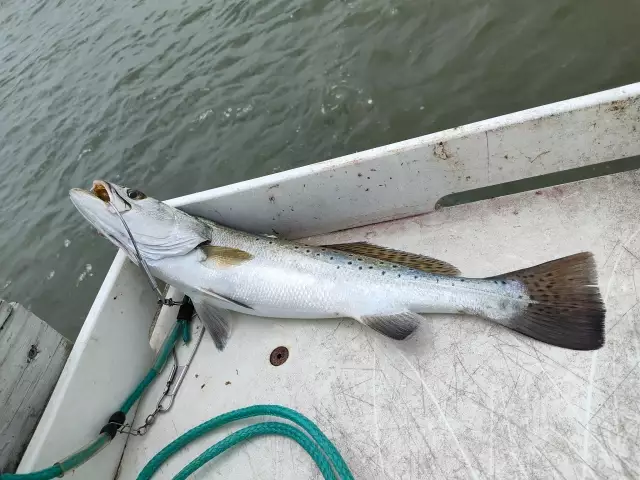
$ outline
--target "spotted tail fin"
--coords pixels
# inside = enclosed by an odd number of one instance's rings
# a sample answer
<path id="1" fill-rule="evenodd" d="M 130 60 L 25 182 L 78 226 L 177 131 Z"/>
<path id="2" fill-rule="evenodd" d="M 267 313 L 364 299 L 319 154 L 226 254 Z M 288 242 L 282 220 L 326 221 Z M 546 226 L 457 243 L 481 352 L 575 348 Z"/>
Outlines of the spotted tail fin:
<path id="1" fill-rule="evenodd" d="M 604 345 L 604 329 L 605 309 L 598 286 L 595 263 L 591 253 L 583 252 L 532 267 L 490 278 L 516 280 L 526 287 L 529 298 L 526 308 L 508 323 L 508 327 L 521 333 L 549 344 L 575 350 L 596 350 Z"/>

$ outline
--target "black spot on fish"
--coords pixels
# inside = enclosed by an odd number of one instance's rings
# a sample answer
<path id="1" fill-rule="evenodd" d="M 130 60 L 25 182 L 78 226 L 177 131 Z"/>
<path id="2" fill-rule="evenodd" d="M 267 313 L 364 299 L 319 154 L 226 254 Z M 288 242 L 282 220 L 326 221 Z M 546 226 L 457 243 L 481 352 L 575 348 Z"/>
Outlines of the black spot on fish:
<path id="1" fill-rule="evenodd" d="M 362 267 L 359 267 L 359 270 L 362 270 Z"/>
<path id="2" fill-rule="evenodd" d="M 350 265 L 353 263 L 350 261 L 347 263 Z"/>
<path id="3" fill-rule="evenodd" d="M 382 275 L 385 275 L 387 273 L 384 271 L 382 271 Z"/>
<path id="4" fill-rule="evenodd" d="M 310 253 L 310 249 L 309 251 L 307 248 L 306 253 Z"/>
<path id="5" fill-rule="evenodd" d="M 332 256 L 331 255 L 330 260 L 334 260 L 334 257 Z"/>
<path id="6" fill-rule="evenodd" d="M 372 269 L 373 269 L 373 266 L 370 266 L 367 268 Z"/>

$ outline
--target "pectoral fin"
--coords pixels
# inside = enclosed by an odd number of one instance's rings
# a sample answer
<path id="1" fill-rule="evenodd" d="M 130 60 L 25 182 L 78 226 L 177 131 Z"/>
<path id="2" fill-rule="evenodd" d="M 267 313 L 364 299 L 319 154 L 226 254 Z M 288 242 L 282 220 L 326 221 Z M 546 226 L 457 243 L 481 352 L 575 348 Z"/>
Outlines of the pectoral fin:
<path id="1" fill-rule="evenodd" d="M 398 340 L 403 340 L 416 330 L 423 318 L 419 314 L 408 311 L 404 311 L 390 314 L 368 315 L 355 318 L 375 330 L 391 338 Z"/>
<path id="2" fill-rule="evenodd" d="M 207 257 L 201 262 L 204 264 L 212 268 L 225 268 L 239 265 L 253 258 L 253 255 L 245 251 L 235 248 L 208 245 L 200 247 Z"/>
<path id="3" fill-rule="evenodd" d="M 441 260 L 426 256 L 383 247 L 365 242 L 355 242 L 353 243 L 348 243 L 328 245 L 324 245 L 324 247 L 348 253 L 365 256 L 401 265 L 430 273 L 453 276 L 459 275 L 460 271 L 454 266 Z"/>
<path id="4" fill-rule="evenodd" d="M 225 347 L 229 337 L 231 329 L 231 312 L 213 305 L 205 301 L 200 300 L 198 301 L 192 299 L 197 314 L 211 336 L 218 350 L 222 351 Z"/>

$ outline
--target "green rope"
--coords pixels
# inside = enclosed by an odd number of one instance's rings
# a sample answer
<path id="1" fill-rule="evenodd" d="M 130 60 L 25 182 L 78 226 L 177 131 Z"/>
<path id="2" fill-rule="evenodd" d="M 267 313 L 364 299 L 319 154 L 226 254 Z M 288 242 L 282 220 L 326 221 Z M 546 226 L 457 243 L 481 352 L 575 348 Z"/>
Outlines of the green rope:
<path id="1" fill-rule="evenodd" d="M 146 389 L 163 369 L 179 337 L 188 338 L 189 327 L 186 321 L 180 320 L 174 326 L 168 337 L 164 342 L 156 359 L 153 366 L 147 374 L 125 401 L 119 410 L 126 414 L 142 395 Z"/>
<path id="2" fill-rule="evenodd" d="M 23 474 L 13 474 L 9 473 L 1 474 L 0 477 L 1 480 L 50 480 L 63 475 L 63 472 L 61 468 L 58 464 L 56 464 L 41 471 Z"/>
<path id="3" fill-rule="evenodd" d="M 146 389 L 153 381 L 156 377 L 158 373 L 155 370 L 151 369 L 145 376 L 143 379 L 125 401 L 120 408 L 123 413 L 127 414 L 135 402 L 139 399 Z"/>
<path id="4" fill-rule="evenodd" d="M 62 476 L 66 472 L 81 465 L 98 451 L 109 443 L 111 439 L 106 435 L 100 435 L 94 441 L 66 459 L 47 468 L 39 471 L 25 474 L 0 474 L 0 480 L 48 480 Z M 167 361 L 179 337 L 188 338 L 189 325 L 185 320 L 179 320 L 174 326 L 168 337 L 164 342 L 156 359 L 154 365 L 121 406 L 120 411 L 126 414 L 162 370 Z"/>
<path id="5" fill-rule="evenodd" d="M 172 480 L 184 480 L 206 463 L 220 454 L 239 443 L 257 436 L 266 435 L 279 435 L 291 438 L 301 445 L 314 460 L 326 480 L 336 480 L 330 463 L 313 441 L 299 429 L 282 422 L 263 422 L 242 429 L 230 435 L 221 441 L 212 446 L 191 462 L 176 475 Z"/>
<path id="6" fill-rule="evenodd" d="M 313 439 L 317 445 L 313 447 L 320 450 L 328 459 L 332 463 L 339 478 L 343 480 L 353 480 L 353 477 L 346 463 L 334 445 L 330 441 L 311 420 L 294 410 L 279 405 L 255 405 L 225 413 L 203 423 L 187 431 L 156 454 L 146 465 L 138 476 L 138 480 L 149 480 L 166 460 L 193 441 L 207 433 L 233 421 L 256 416 L 277 416 L 289 420 L 303 428 Z"/>
<path id="7" fill-rule="evenodd" d="M 238 420 L 258 416 L 278 416 L 299 425 L 304 431 L 282 422 L 263 422 L 239 430 L 211 447 L 190 463 L 174 478 L 178 480 L 183 480 L 206 463 L 228 449 L 250 438 L 265 435 L 280 435 L 293 439 L 303 447 L 315 462 L 326 480 L 336 480 L 336 473 L 339 480 L 354 480 L 351 472 L 337 449 L 312 421 L 294 410 L 276 405 L 257 405 L 226 413 L 213 418 L 186 432 L 168 445 L 152 458 L 139 474 L 138 480 L 146 480 L 151 478 L 164 462 L 192 441 L 226 424 Z M 64 475 L 64 473 L 81 465 L 107 445 L 112 439 L 104 432 L 96 440 L 60 462 L 48 468 L 35 472 L 24 474 L 0 474 L 0 480 L 50 480 Z M 178 339 L 189 340 L 189 327 L 187 321 L 179 320 L 176 324 L 162 346 L 152 368 L 125 401 L 120 410 L 126 414 L 164 367 Z"/>
<path id="8" fill-rule="evenodd" d="M 85 447 L 61 461 L 58 464 L 63 472 L 67 472 L 84 463 L 96 454 L 110 443 L 111 439 L 109 435 L 104 433 L 96 437 L 98 438 Z"/>
<path id="9" fill-rule="evenodd" d="M 92 442 L 63 460 L 45 469 L 35 472 L 24 474 L 0 474 L 0 480 L 48 480 L 63 476 L 65 472 L 73 469 L 84 463 L 103 448 L 110 443 L 111 438 L 105 434 L 101 434 Z"/>

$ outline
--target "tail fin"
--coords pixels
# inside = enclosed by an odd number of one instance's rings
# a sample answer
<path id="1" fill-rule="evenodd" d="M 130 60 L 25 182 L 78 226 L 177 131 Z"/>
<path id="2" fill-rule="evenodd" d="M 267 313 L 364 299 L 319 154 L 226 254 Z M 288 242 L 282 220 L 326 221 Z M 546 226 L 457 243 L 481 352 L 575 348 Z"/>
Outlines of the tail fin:
<path id="1" fill-rule="evenodd" d="M 491 278 L 517 280 L 526 286 L 530 299 L 525 310 L 517 317 L 510 321 L 509 327 L 523 334 L 552 345 L 577 350 L 598 350 L 604 343 L 604 328 L 605 308 L 597 284 L 597 275 L 592 253 L 583 252 L 529 268 L 512 272 Z"/>

